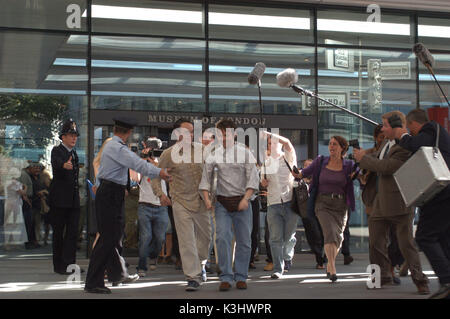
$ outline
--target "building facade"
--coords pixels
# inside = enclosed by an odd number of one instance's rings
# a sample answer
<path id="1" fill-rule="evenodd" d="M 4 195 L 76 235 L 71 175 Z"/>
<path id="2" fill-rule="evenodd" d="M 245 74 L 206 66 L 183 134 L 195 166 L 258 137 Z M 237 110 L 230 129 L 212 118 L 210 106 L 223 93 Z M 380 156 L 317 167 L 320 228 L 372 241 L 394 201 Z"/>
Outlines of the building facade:
<path id="1" fill-rule="evenodd" d="M 434 71 L 445 92 L 450 92 L 450 13 L 405 9 L 386 8 L 375 5 L 340 6 L 298 1 L 245 1 L 49 0 L 0 0 L 0 170 L 4 177 L 11 166 L 24 167 L 27 161 L 41 161 L 49 167 L 51 148 L 57 144 L 61 121 L 70 117 L 76 121 L 81 133 L 77 147 L 80 160 L 85 166 L 85 178 L 92 176 L 91 164 L 102 143 L 112 132 L 112 118 L 120 113 L 137 118 L 139 123 L 130 142 L 137 144 L 151 134 L 169 142 L 172 123 L 181 116 L 200 120 L 205 127 L 211 126 L 223 117 L 233 118 L 238 126 L 277 128 L 294 143 L 299 161 L 328 153 L 327 144 L 332 135 L 341 135 L 348 139 L 357 139 L 364 149 L 372 146 L 374 125 L 329 105 L 277 85 L 276 75 L 287 68 L 294 68 L 299 76 L 298 85 L 339 106 L 360 114 L 376 122 L 381 122 L 381 114 L 393 110 L 407 112 L 414 108 L 426 108 L 447 105 L 427 70 L 412 53 L 413 44 L 421 41 L 432 51 L 435 61 Z M 261 81 L 262 115 L 260 111 L 258 86 L 248 84 L 247 77 L 257 62 L 265 63 L 266 69 Z M 357 186 L 358 209 L 349 217 L 352 227 L 361 227 L 361 237 L 367 222 Z"/>

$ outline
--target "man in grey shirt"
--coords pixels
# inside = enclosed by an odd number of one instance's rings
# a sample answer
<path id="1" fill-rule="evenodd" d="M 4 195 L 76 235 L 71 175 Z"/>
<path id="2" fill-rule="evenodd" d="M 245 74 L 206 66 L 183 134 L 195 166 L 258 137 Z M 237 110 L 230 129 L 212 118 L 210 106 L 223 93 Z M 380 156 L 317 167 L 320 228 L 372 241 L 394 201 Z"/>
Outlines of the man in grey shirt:
<path id="1" fill-rule="evenodd" d="M 209 194 L 214 168 L 217 168 L 217 201 L 215 207 L 216 229 L 216 241 L 218 253 L 219 267 L 222 272 L 220 276 L 221 283 L 219 289 L 221 291 L 229 290 L 234 279 L 237 289 L 247 289 L 246 280 L 248 276 L 248 269 L 251 251 L 252 211 L 249 202 L 252 195 L 259 187 L 259 179 L 254 158 L 250 151 L 244 145 L 234 143 L 235 131 L 234 121 L 222 120 L 217 123 L 216 128 L 223 134 L 217 134 L 222 137 L 222 145 L 217 146 L 215 150 L 208 156 L 204 165 L 202 177 L 199 188 L 202 192 L 206 207 L 210 210 L 212 206 Z M 233 229 L 236 240 L 235 264 L 235 273 L 232 269 L 232 249 Z M 235 159 L 239 159 L 238 154 L 245 154 L 245 161 L 241 164 Z"/>

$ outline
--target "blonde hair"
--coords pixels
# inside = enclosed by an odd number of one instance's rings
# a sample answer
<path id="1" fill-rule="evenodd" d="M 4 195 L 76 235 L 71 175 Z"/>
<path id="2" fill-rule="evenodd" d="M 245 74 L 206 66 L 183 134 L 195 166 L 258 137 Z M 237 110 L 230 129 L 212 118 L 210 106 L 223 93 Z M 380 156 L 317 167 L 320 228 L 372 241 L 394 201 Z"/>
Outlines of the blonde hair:
<path id="1" fill-rule="evenodd" d="M 406 116 L 402 112 L 395 110 L 397 111 L 392 111 L 384 114 L 382 115 L 382 119 L 384 119 L 388 120 L 391 116 L 396 115 L 400 117 L 403 126 L 407 125 L 406 124 Z"/>
<path id="2" fill-rule="evenodd" d="M 94 159 L 93 161 L 94 175 L 96 178 L 100 164 L 102 153 L 105 146 L 111 139 L 113 138 L 109 137 L 103 143 L 98 153 Z"/>

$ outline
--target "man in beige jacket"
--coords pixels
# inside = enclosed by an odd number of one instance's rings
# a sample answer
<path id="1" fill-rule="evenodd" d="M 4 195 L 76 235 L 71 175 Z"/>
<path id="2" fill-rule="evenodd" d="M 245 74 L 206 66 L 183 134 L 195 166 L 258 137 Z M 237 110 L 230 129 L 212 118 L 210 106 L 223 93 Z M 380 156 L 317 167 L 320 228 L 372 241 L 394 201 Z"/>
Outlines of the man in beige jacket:
<path id="1" fill-rule="evenodd" d="M 174 219 L 178 238 L 183 271 L 187 280 L 186 291 L 194 291 L 198 289 L 201 281 L 206 281 L 206 274 L 205 267 L 208 256 L 211 236 L 210 214 L 200 196 L 198 189 L 202 177 L 203 167 L 202 161 L 196 162 L 195 154 L 202 150 L 202 145 L 193 142 L 193 126 L 191 122 L 185 119 L 179 119 L 174 126 L 175 132 L 178 136 L 178 142 L 164 151 L 159 160 L 158 168 L 170 168 L 173 179 L 169 184 L 169 191 L 170 199 L 162 192 L 160 178 L 153 178 L 151 183 L 154 194 L 160 198 L 161 206 L 172 206 Z M 185 159 L 180 162 L 181 157 Z"/>
<path id="2" fill-rule="evenodd" d="M 395 140 L 394 130 L 391 126 L 393 119 L 401 120 L 401 126 L 406 127 L 406 120 L 404 114 L 398 111 L 394 111 L 382 115 L 383 129 L 386 139 L 378 151 L 369 155 L 363 150 L 354 149 L 355 159 L 360 162 L 360 168 L 369 170 L 377 173 L 377 193 L 375 197 L 373 208 L 369 221 L 369 247 L 370 263 L 379 265 L 381 269 L 381 285 L 392 284 L 391 267 L 387 249 L 390 225 L 395 225 L 400 250 L 410 267 L 412 279 L 417 287 L 419 294 L 429 294 L 428 279 L 423 273 L 418 253 L 414 243 L 413 232 L 413 226 L 414 212 L 412 208 L 407 208 L 395 181 L 393 175 L 410 156 L 410 152 L 399 146 Z"/>

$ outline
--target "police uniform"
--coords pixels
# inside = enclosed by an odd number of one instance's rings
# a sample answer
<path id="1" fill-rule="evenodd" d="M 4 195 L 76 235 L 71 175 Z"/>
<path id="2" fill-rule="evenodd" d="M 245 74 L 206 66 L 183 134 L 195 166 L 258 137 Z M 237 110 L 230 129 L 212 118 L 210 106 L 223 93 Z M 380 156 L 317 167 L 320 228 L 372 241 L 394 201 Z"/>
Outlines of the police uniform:
<path id="1" fill-rule="evenodd" d="M 50 219 L 53 230 L 53 260 L 54 272 L 62 274 L 66 274 L 67 266 L 76 262 L 76 248 L 80 210 L 80 203 L 78 179 L 79 171 L 79 163 L 76 151 L 61 143 L 60 145 L 53 148 L 51 154 L 51 160 L 53 175 L 53 179 L 50 185 L 49 193 Z M 75 134 L 79 136 L 76 124 L 71 118 L 64 123 L 61 130 L 60 140 L 64 134 Z M 63 166 L 70 158 L 73 166 L 71 170 L 65 169 Z"/>
<path id="2" fill-rule="evenodd" d="M 108 279 L 113 282 L 126 282 L 130 277 L 132 282 L 136 277 L 130 276 L 127 271 L 124 260 L 120 253 L 122 245 L 124 217 L 124 200 L 129 168 L 151 178 L 158 177 L 161 170 L 141 158 L 131 151 L 122 139 L 115 134 L 112 139 L 104 148 L 97 176 L 96 184 L 98 188 L 95 199 L 95 205 L 98 230 L 100 237 L 92 252 L 85 284 L 85 291 L 93 293 L 110 293 L 109 289 L 105 288 L 104 281 L 104 272 L 108 267 Z M 136 124 L 134 120 L 127 118 L 115 118 L 115 125 L 131 130 Z"/>

